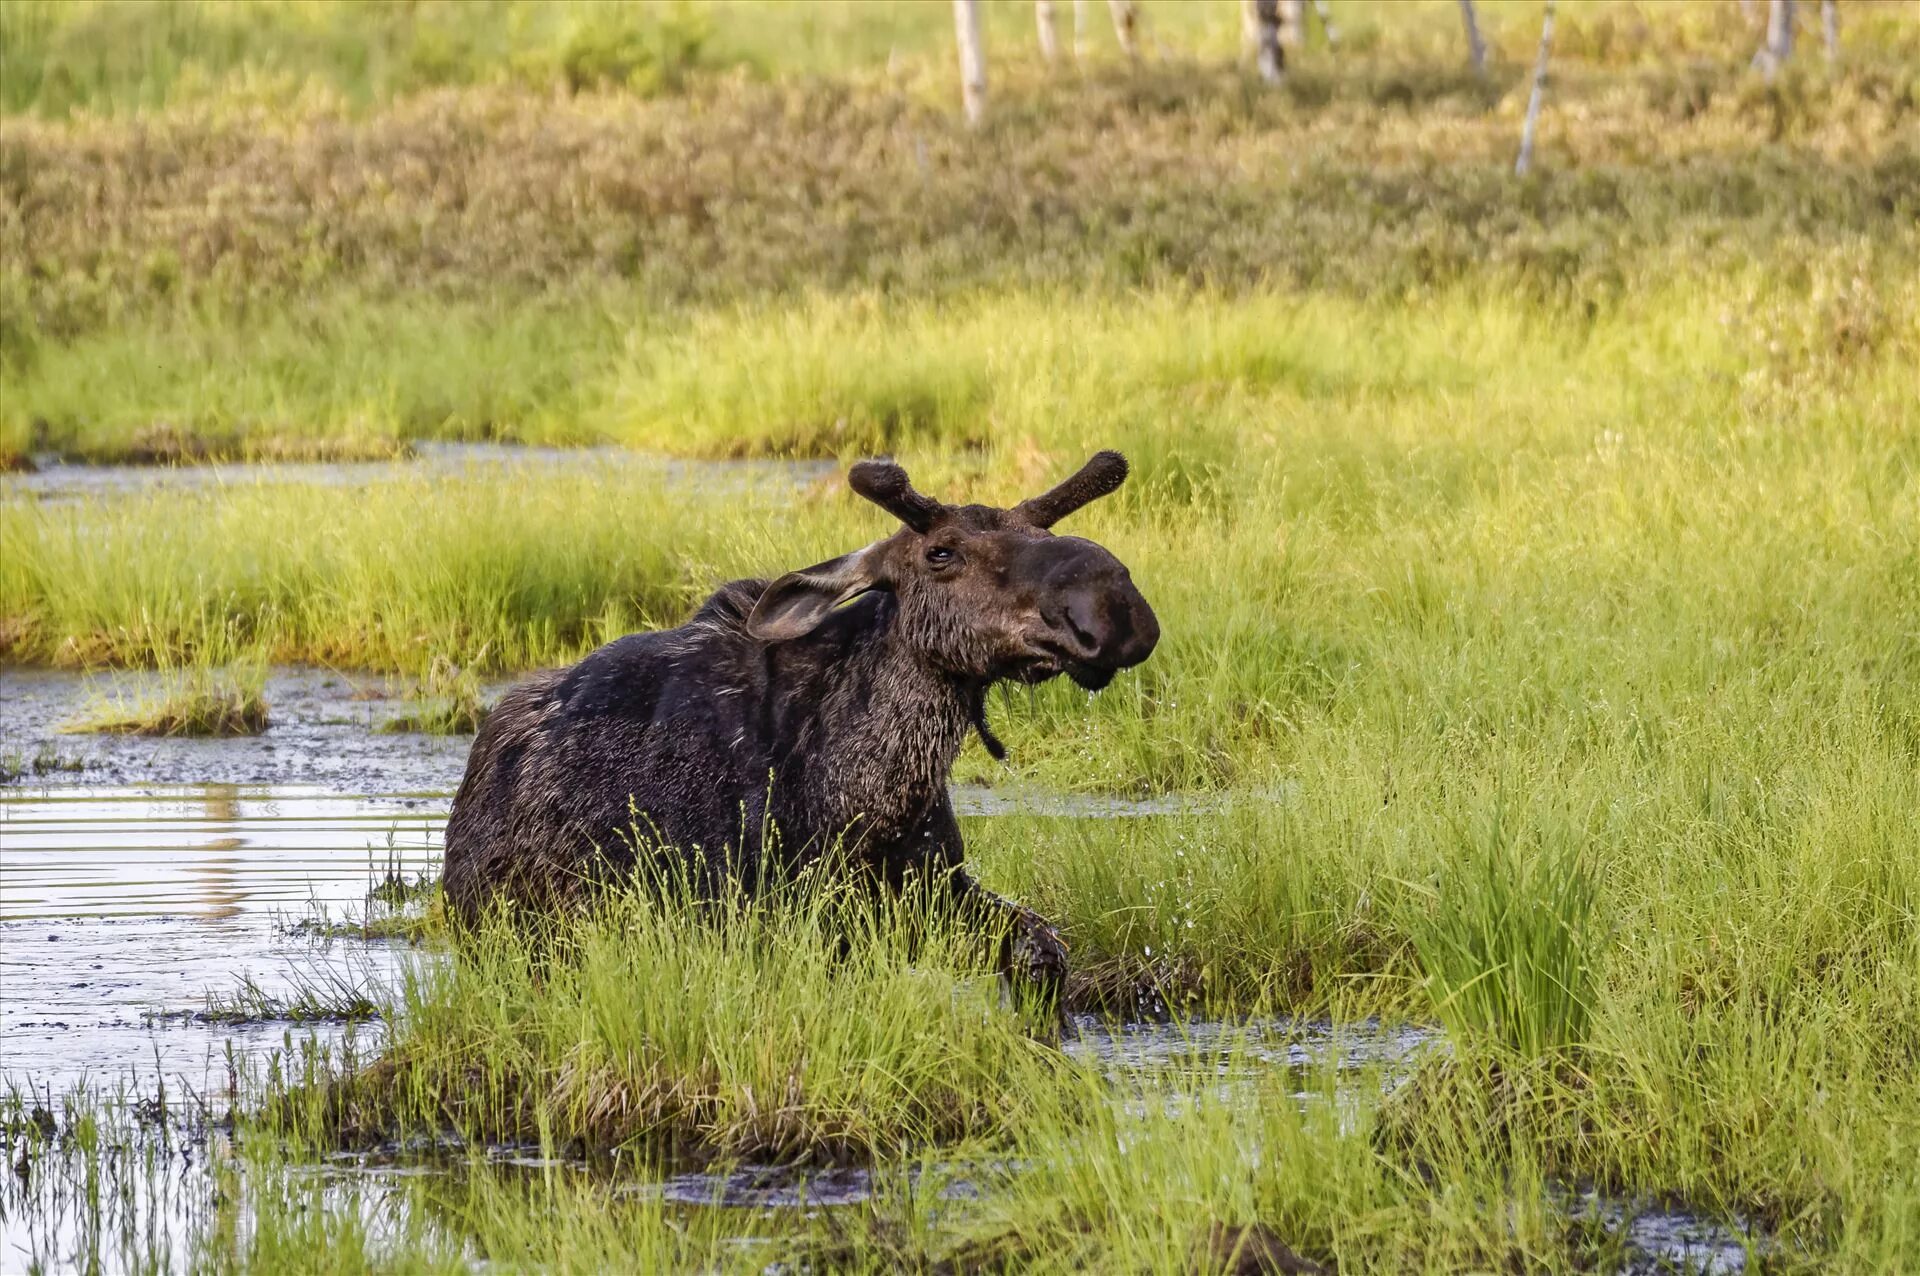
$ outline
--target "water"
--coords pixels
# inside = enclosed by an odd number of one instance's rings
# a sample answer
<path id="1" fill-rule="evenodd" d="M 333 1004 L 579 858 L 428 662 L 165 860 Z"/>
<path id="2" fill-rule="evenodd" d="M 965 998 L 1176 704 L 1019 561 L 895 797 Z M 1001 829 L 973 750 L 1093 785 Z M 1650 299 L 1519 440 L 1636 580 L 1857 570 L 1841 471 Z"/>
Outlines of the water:
<path id="1" fill-rule="evenodd" d="M 265 674 L 263 692 L 271 724 L 262 735 L 219 739 L 71 733 L 64 729 L 100 703 L 136 704 L 165 690 L 164 675 L 148 671 L 118 671 L 100 676 L 48 669 L 0 668 L 0 758 L 21 771 L 15 785 L 26 789 L 49 782 L 84 784 L 93 792 L 193 792 L 208 784 L 238 786 L 256 797 L 268 789 L 284 803 L 341 794 L 406 793 L 434 803 L 442 815 L 463 774 L 472 738 L 376 730 L 412 707 L 406 684 L 377 675 L 301 667 L 275 667 Z M 1052 792 L 1016 785 L 1000 787 L 955 786 L 955 811 L 964 816 L 1032 814 L 1072 817 L 1140 817 L 1217 809 L 1220 799 L 1171 796 L 1142 799 Z M 483 689 L 484 699 L 494 700 L 511 682 L 499 680 Z"/>
<path id="2" fill-rule="evenodd" d="M 411 777 L 441 788 L 346 798 L 317 785 L 228 783 L 130 786 L 18 786 L 0 791 L 0 1076 L 31 1076 L 41 1086 L 132 1074 L 182 1076 L 197 1088 L 222 1069 L 229 1045 L 249 1056 L 286 1046 L 289 1034 L 331 1036 L 346 1029 L 285 1023 L 217 1024 L 191 1019 L 216 994 L 249 981 L 268 997 L 285 1001 L 316 980 L 336 989 L 383 986 L 410 952 L 403 944 L 315 936 L 302 922 L 369 911 L 368 890 L 391 875 L 412 880 L 437 871 L 441 833 L 465 742 L 410 768 Z M 1115 816 L 1157 813 L 1158 804 L 1084 803 L 1067 795 L 957 792 L 961 813 L 1031 811 Z M 171 766 L 191 764 L 198 749 L 239 770 L 251 758 L 265 770 L 283 765 L 256 740 L 138 742 Z M 1119 1040 L 1089 1021 L 1088 1036 L 1117 1051 Z M 369 770 L 391 762 L 370 742 Z M 359 731 L 362 742 L 391 741 Z"/>
<path id="3" fill-rule="evenodd" d="M 308 937 L 294 926 L 318 913 L 365 912 L 369 887 L 392 872 L 411 878 L 436 866 L 444 801 L 411 795 L 347 799 L 306 791 L 215 784 L 196 788 L 15 790 L 0 799 L 0 1076 L 58 1090 L 85 1077 L 103 1081 L 157 1074 L 201 1089 L 223 1077 L 228 1047 L 249 1058 L 287 1047 L 291 1036 L 338 1037 L 347 1027 L 276 1022 L 209 1025 L 191 1017 L 207 1008 L 209 993 L 229 993 L 247 980 L 270 998 L 287 999 L 317 981 L 338 988 L 389 984 L 408 952 L 402 944 Z"/>

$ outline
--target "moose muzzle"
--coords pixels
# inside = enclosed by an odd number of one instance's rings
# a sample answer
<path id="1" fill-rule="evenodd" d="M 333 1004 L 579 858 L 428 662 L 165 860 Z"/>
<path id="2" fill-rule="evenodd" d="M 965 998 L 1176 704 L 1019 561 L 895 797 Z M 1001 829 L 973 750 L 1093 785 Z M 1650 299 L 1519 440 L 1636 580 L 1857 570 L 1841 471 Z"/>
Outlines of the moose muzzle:
<path id="1" fill-rule="evenodd" d="M 1043 632 L 1034 639 L 1039 659 L 1026 676 L 1035 681 L 1063 671 L 1082 687 L 1096 691 L 1109 683 L 1117 672 L 1144 662 L 1158 643 L 1159 627 L 1155 613 L 1133 583 L 1126 567 L 1111 553 L 1094 542 L 1074 537 L 1050 537 L 1034 542 L 1021 557 L 1020 567 L 1037 583 Z"/>

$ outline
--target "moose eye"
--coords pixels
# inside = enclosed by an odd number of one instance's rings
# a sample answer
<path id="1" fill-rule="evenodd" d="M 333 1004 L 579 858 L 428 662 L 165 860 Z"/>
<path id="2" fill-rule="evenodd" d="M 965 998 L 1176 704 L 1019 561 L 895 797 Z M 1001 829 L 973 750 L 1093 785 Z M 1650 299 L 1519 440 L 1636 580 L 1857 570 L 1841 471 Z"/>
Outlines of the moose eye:
<path id="1" fill-rule="evenodd" d="M 954 550 L 941 546 L 931 546 L 926 550 L 925 559 L 931 565 L 937 567 L 947 565 L 955 559 Z"/>

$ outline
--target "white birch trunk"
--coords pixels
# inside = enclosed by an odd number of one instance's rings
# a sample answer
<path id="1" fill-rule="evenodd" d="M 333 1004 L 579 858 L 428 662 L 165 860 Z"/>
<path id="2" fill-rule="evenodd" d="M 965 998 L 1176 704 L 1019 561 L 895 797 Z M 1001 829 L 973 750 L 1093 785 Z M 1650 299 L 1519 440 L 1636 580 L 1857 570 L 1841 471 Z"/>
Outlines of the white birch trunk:
<path id="1" fill-rule="evenodd" d="M 1555 12 L 1555 0 L 1546 0 L 1542 29 L 1533 76 L 1531 91 L 1524 121 L 1522 139 L 1515 167 L 1515 175 L 1524 176 L 1530 169 L 1536 133 L 1538 115 L 1545 90 Z"/>
<path id="2" fill-rule="evenodd" d="M 1328 0 L 1313 0 L 1313 11 L 1320 21 L 1329 50 L 1337 45 L 1338 35 L 1336 27 L 1331 17 Z"/>
<path id="3" fill-rule="evenodd" d="M 1762 46 L 1755 54 L 1752 65 L 1762 72 L 1767 82 L 1771 83 L 1793 52 L 1794 34 L 1795 0 L 1770 0 L 1766 32 Z"/>
<path id="4" fill-rule="evenodd" d="M 954 16 L 958 47 L 964 113 L 969 124 L 978 124 L 984 115 L 987 89 L 985 52 L 982 40 L 978 0 L 954 0 Z"/>
<path id="5" fill-rule="evenodd" d="M 1469 50 L 1470 63 L 1476 73 L 1484 72 L 1486 61 L 1486 47 L 1480 32 L 1474 0 L 1458 0 L 1459 7 Z"/>
<path id="6" fill-rule="evenodd" d="M 1822 0 L 1821 11 L 1826 57 L 1829 63 L 1837 63 L 1840 52 L 1838 11 L 1837 0 Z"/>
<path id="7" fill-rule="evenodd" d="M 1054 0 L 1036 0 L 1035 14 L 1039 47 L 1044 60 L 1050 65 L 1057 60 L 1058 52 L 1056 26 L 1056 14 Z"/>
<path id="8" fill-rule="evenodd" d="M 1108 0 L 1110 13 L 1119 45 L 1130 60 L 1137 60 L 1138 54 L 1137 32 L 1138 20 L 1138 10 L 1133 0 Z"/>
<path id="9" fill-rule="evenodd" d="M 1251 22 L 1256 67 L 1262 79 L 1269 83 L 1277 83 L 1282 77 L 1284 70 L 1284 53 L 1279 39 L 1280 17 L 1279 0 L 1246 0 L 1242 15 Z"/>
<path id="10" fill-rule="evenodd" d="M 1297 48 L 1303 46 L 1306 38 L 1306 0 L 1280 0 L 1280 38 L 1283 45 L 1291 45 Z"/>

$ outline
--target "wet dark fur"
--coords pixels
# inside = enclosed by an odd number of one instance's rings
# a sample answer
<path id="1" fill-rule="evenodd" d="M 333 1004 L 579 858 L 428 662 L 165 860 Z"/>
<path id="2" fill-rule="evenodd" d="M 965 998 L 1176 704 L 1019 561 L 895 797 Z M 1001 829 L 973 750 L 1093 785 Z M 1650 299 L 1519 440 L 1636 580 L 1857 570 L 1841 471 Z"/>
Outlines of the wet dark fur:
<path id="1" fill-rule="evenodd" d="M 960 872 L 962 842 L 946 791 L 946 778 L 968 730 L 976 689 L 894 657 L 894 595 L 876 590 L 844 606 L 804 639 L 768 644 L 749 637 L 744 622 L 767 582 L 747 579 L 723 586 L 679 629 L 623 636 L 566 670 L 541 675 L 511 689 L 489 716 L 476 742 L 447 827 L 446 898 L 461 919 L 473 922 L 497 895 L 542 912 L 564 905 L 583 889 L 634 867 L 636 825 L 644 841 L 682 850 L 695 880 L 713 890 L 724 873 L 751 889 L 763 879 L 771 858 L 787 869 L 818 855 L 844 831 L 853 854 L 897 885 L 908 869 Z"/>

